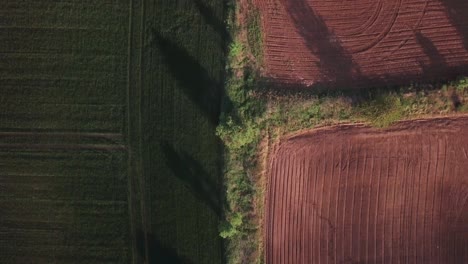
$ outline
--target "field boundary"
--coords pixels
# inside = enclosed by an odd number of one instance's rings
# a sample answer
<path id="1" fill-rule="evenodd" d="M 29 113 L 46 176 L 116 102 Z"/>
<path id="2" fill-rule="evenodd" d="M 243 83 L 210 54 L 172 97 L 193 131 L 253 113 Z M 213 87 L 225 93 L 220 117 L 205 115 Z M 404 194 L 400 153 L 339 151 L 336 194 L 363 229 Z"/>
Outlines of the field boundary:
<path id="1" fill-rule="evenodd" d="M 297 138 L 307 136 L 310 134 L 328 131 L 333 130 L 337 127 L 342 127 L 351 128 L 358 127 L 374 129 L 377 132 L 381 131 L 384 132 L 388 132 L 393 130 L 398 129 L 402 126 L 406 125 L 411 122 L 422 123 L 426 121 L 435 121 L 439 120 L 441 121 L 446 120 L 451 121 L 468 117 L 468 113 L 457 113 L 459 114 L 445 115 L 441 115 L 423 116 L 414 118 L 404 119 L 399 120 L 393 123 L 387 127 L 381 128 L 373 126 L 372 123 L 366 122 L 356 122 L 354 123 L 350 122 L 334 123 L 336 124 L 317 126 L 310 129 L 305 129 L 293 132 L 289 134 L 284 135 L 280 140 L 281 142 L 289 140 L 293 140 Z"/>
<path id="2" fill-rule="evenodd" d="M 146 237 L 145 227 L 143 223 L 143 207 L 144 197 L 142 196 L 143 186 L 143 176 L 141 131 L 142 127 L 141 111 L 142 75 L 141 67 L 142 63 L 142 45 L 143 23 L 142 25 L 143 16 L 144 0 L 130 0 L 128 47 L 128 55 L 127 98 L 127 144 L 129 145 L 128 152 L 128 178 L 129 218 L 132 241 L 132 260 L 134 264 L 143 263 L 143 257 L 147 259 L 147 256 L 140 256 L 139 248 L 141 238 L 138 232 L 142 232 Z M 145 243 L 142 247 L 147 247 Z"/>

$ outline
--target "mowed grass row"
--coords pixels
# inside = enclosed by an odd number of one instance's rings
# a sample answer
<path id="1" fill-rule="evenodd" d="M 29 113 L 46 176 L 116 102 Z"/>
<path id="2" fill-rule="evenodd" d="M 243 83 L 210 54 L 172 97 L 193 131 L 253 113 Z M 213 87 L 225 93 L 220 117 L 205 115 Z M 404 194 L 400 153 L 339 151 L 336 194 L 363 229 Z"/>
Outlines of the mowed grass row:
<path id="1" fill-rule="evenodd" d="M 149 263 L 188 261 L 192 263 L 220 263 L 223 257 L 217 228 L 221 207 L 219 198 L 221 167 L 221 147 L 215 136 L 222 82 L 224 34 L 222 1 L 159 1 L 125 0 L 92 2 L 88 1 L 28 1 L 0 3 L 1 22 L 0 61 L 0 235 L 0 263 L 126 263 L 145 260 Z"/>
<path id="2" fill-rule="evenodd" d="M 0 69 L 1 93 L 0 102 L 0 130 L 21 130 L 101 131 L 122 133 L 125 107 L 127 60 L 128 14 L 129 2 L 125 0 L 113 1 L 102 1 L 98 3 L 79 1 L 58 2 L 54 1 L 1 1 L 0 6 L 1 19 L 0 24 L 0 52 L 1 56 Z"/>
<path id="3" fill-rule="evenodd" d="M 130 127 L 130 137 L 133 148 L 132 156 L 142 162 L 132 162 L 132 170 L 139 178 L 133 178 L 134 188 L 139 190 L 139 196 L 134 198 L 133 212 L 141 215 L 135 215 L 134 230 L 136 234 L 136 251 L 140 260 L 145 260 L 149 263 L 222 263 L 222 247 L 217 228 L 221 210 L 220 198 L 221 180 L 221 147 L 215 134 L 219 110 L 224 56 L 223 1 L 193 0 L 174 1 L 170 0 L 143 0 L 134 2 L 132 23 L 131 74 L 130 106 L 130 123 L 141 126 L 139 130 Z"/>
<path id="4" fill-rule="evenodd" d="M 125 144 L 129 0 L 105 1 L 58 1 L 48 0 L 38 1 L 29 0 L 25 1 L 0 1 L 0 226 L 0 263 L 130 263 L 131 252 L 127 190 L 127 155 Z"/>
<path id="5" fill-rule="evenodd" d="M 128 210 L 126 193 L 127 187 L 125 160 L 125 153 L 107 153 L 68 151 L 61 152 L 1 151 L 0 156 L 2 170 L 0 180 L 0 207 L 2 214 L 0 221 L 0 259 L 2 263 L 84 263 L 127 263 L 131 253 L 128 246 Z"/>

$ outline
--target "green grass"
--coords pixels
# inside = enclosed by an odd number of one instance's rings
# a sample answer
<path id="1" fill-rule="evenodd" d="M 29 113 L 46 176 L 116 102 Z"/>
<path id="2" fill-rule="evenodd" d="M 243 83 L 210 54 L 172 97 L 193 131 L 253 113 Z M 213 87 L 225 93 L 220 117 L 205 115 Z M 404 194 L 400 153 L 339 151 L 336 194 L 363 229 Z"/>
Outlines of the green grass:
<path id="1" fill-rule="evenodd" d="M 219 115 L 223 81 L 225 39 L 223 17 L 223 1 L 185 0 L 183 1 L 145 1 L 145 10 L 153 10 L 144 14 L 142 29 L 134 32 L 134 39 L 141 37 L 139 32 L 143 32 L 143 47 L 141 51 L 135 50 L 136 58 L 142 57 L 143 61 L 135 60 L 135 67 L 142 67 L 142 77 L 140 85 L 133 88 L 141 91 L 138 102 L 131 111 L 141 118 L 141 144 L 134 145 L 140 152 L 141 167 L 137 167 L 135 183 L 140 191 L 140 204 L 142 219 L 138 225 L 142 229 L 137 243 L 143 244 L 146 249 L 137 249 L 139 255 L 150 263 L 176 263 L 180 262 L 199 263 L 222 263 L 222 242 L 218 232 L 218 225 L 221 214 L 221 174 L 222 164 L 221 153 L 222 147 L 215 133 Z"/>
<path id="2" fill-rule="evenodd" d="M 242 53 L 244 49 L 243 44 L 239 42 L 234 42 L 230 44 L 229 49 L 229 56 L 232 57 L 237 57 L 242 54 Z"/>
<path id="3" fill-rule="evenodd" d="M 247 38 L 250 49 L 252 54 L 255 58 L 258 64 L 262 65 L 263 57 L 263 41 L 262 28 L 260 14 L 259 10 L 251 3 L 249 3 L 249 7 L 251 10 L 247 18 Z"/>
<path id="4" fill-rule="evenodd" d="M 465 91 L 468 87 L 468 77 L 460 77 L 458 80 L 453 83 L 457 91 L 461 92 Z"/>
<path id="5" fill-rule="evenodd" d="M 0 108 L 0 132 L 10 134 L 1 138 L 0 165 L 1 176 L 0 191 L 0 263 L 130 263 L 132 251 L 127 194 L 127 175 L 125 143 L 125 98 L 127 87 L 128 2 L 116 1 L 111 5 L 100 3 L 90 6 L 85 4 L 48 1 L 23 1 L 14 5 L 4 5 L 6 23 L 1 39 L 0 50 L 5 66 L 0 77 L 2 92 Z"/>
<path id="6" fill-rule="evenodd" d="M 401 99 L 399 96 L 391 94 L 386 94 L 382 95 L 378 95 L 377 98 L 372 98 L 370 101 L 360 104 L 355 111 L 366 120 L 373 125 L 377 127 L 387 127 L 399 120 L 403 118 L 404 113 L 404 109 L 402 109 L 402 104 Z"/>
<path id="7" fill-rule="evenodd" d="M 223 22 L 224 6 L 223 1 L 201 0 L 170 1 L 150 0 L 114 1 L 89 5 L 78 1 L 27 1 L 5 6 L 5 26 L 0 43 L 3 65 L 1 77 L 2 93 L 0 108 L 0 143 L 4 147 L 0 154 L 0 169 L 2 176 L 0 187 L 0 263 L 170 263 L 186 261 L 190 263 L 222 263 L 222 242 L 218 232 L 218 225 L 221 214 L 221 145 L 216 135 L 223 81 L 226 30 Z"/>
<path id="8" fill-rule="evenodd" d="M 343 122 L 362 122 L 378 128 L 385 128 L 400 120 L 420 117 L 430 115 L 438 115 L 465 111 L 467 105 L 463 103 L 456 108 L 453 99 L 455 94 L 462 102 L 466 102 L 467 93 L 458 91 L 456 85 L 446 84 L 448 90 L 444 91 L 436 89 L 432 90 L 416 89 L 412 87 L 402 87 L 396 90 L 371 89 L 367 91 L 364 90 L 351 96 L 346 92 L 330 95 L 317 95 L 305 97 L 295 96 L 270 98 L 268 114 L 264 119 L 268 127 L 288 133 L 300 130 L 313 128 L 320 125 L 335 124 Z"/>

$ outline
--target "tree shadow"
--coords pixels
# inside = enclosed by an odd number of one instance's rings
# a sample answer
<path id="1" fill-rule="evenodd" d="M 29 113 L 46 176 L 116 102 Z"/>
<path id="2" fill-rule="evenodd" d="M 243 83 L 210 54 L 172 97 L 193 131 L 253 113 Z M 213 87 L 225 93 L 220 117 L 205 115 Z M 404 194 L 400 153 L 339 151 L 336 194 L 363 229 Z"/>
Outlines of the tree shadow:
<path id="1" fill-rule="evenodd" d="M 189 264 L 193 263 L 190 260 L 179 255 L 175 249 L 165 246 L 156 238 L 154 234 L 146 233 L 138 228 L 135 235 L 136 239 L 136 244 L 137 252 L 140 258 L 143 259 L 145 264 Z"/>
<path id="2" fill-rule="evenodd" d="M 385 88 L 414 83 L 433 83 L 439 81 L 450 80 L 467 73 L 467 64 L 455 66 L 449 66 L 443 55 L 440 54 L 431 40 L 419 32 L 415 32 L 415 38 L 428 58 L 429 62 L 419 62 L 422 72 L 416 73 L 381 74 L 372 76 L 363 75 L 358 65 L 353 59 L 352 55 L 341 45 L 340 40 L 327 25 L 321 16 L 316 13 L 305 0 L 280 0 L 292 21 L 296 30 L 303 40 L 310 53 L 319 60 L 317 67 L 323 77 L 319 81 L 307 86 L 303 84 L 277 80 L 273 78 L 265 78 L 264 82 L 275 87 L 292 88 L 287 93 L 299 91 L 309 93 L 305 90 L 316 90 L 311 93 L 326 93 L 344 90 L 359 89 Z M 465 43 L 468 43 L 468 19 L 464 14 L 468 13 L 468 2 L 455 0 L 441 0 L 450 12 L 453 23 L 457 28 Z"/>
<path id="3" fill-rule="evenodd" d="M 449 66 L 447 61 L 434 44 L 432 40 L 427 37 L 419 31 L 414 31 L 414 36 L 417 42 L 420 46 L 427 59 L 418 61 L 421 71 L 413 73 L 401 73 L 397 75 L 389 73 L 377 76 L 366 76 L 361 74 L 354 64 L 350 56 L 346 54 L 343 48 L 335 43 L 328 43 L 324 40 L 318 42 L 313 40 L 312 35 L 301 26 L 298 21 L 296 25 L 307 43 L 309 48 L 313 54 L 326 62 L 336 62 L 326 56 L 324 57 L 320 52 L 326 52 L 335 51 L 343 56 L 340 62 L 344 67 L 339 70 L 333 71 L 333 65 L 330 65 L 324 74 L 329 74 L 328 80 L 317 82 L 310 86 L 304 86 L 303 84 L 284 82 L 271 78 L 266 77 L 261 80 L 262 93 L 272 94 L 280 97 L 293 95 L 312 96 L 343 96 L 348 97 L 354 102 L 360 102 L 373 99 L 376 94 L 386 94 L 401 90 L 401 86 L 415 86 L 419 90 L 433 90 L 437 89 L 437 83 L 442 83 L 456 78 L 466 73 L 467 65 Z M 316 33 L 317 38 L 328 38 L 326 26 L 321 19 L 315 17 L 312 21 L 319 21 L 319 23 L 312 24 L 318 27 L 317 31 L 322 33 Z M 311 13 L 310 7 L 301 0 L 304 9 Z M 342 74 L 342 76 L 334 78 L 329 76 L 333 74 Z M 457 105 L 456 98 L 453 98 L 455 106 Z"/>
<path id="4" fill-rule="evenodd" d="M 468 1 L 462 0 L 440 0 L 440 1 L 444 7 L 445 5 L 447 17 L 451 20 L 452 24 L 457 30 L 459 34 L 462 39 L 465 50 L 468 50 Z"/>
<path id="5" fill-rule="evenodd" d="M 349 52 L 347 52 L 341 44 L 339 39 L 328 27 L 322 17 L 315 13 L 305 0 L 289 1 L 291 0 L 282 0 L 282 3 L 294 24 L 296 29 L 299 33 L 310 52 L 312 54 L 319 59 L 317 67 L 321 72 L 325 79 L 324 83 L 328 83 L 336 85 L 344 84 L 354 80 L 361 74 L 358 66 L 353 60 Z"/>
<path id="6" fill-rule="evenodd" d="M 214 80 L 203 66 L 183 48 L 177 43 L 163 36 L 157 30 L 153 29 L 150 31 L 151 37 L 151 45 L 155 46 L 160 52 L 162 58 L 170 73 L 179 84 L 178 86 L 202 111 L 212 124 L 217 124 L 219 119 L 221 87 L 222 83 Z"/>
<path id="7" fill-rule="evenodd" d="M 428 38 L 418 31 L 414 33 L 416 39 L 429 61 L 429 63 L 419 62 L 423 72 L 422 74 L 423 78 L 430 78 L 431 76 L 444 75 L 446 76 L 451 74 L 451 71 L 457 71 L 448 67 L 447 61 L 434 44 L 431 39 Z M 454 91 L 452 91 L 449 100 L 451 101 L 453 110 L 457 110 L 461 106 L 462 102 L 458 94 Z"/>
<path id="8" fill-rule="evenodd" d="M 202 0 L 193 0 L 193 2 L 207 24 L 211 26 L 223 39 L 228 39 L 229 41 L 230 35 L 227 30 L 226 27 L 225 23 L 216 15 L 215 11 Z"/>
<path id="9" fill-rule="evenodd" d="M 421 47 L 424 53 L 429 60 L 429 63 L 419 62 L 419 64 L 423 71 L 422 76 L 433 76 L 447 67 L 447 63 L 445 59 L 431 40 L 425 36 L 419 31 L 413 33 L 416 39 L 416 40 Z"/>
<path id="10" fill-rule="evenodd" d="M 459 108 L 462 104 L 462 102 L 460 96 L 454 91 L 453 90 L 450 96 L 450 100 L 452 103 L 453 108 L 454 110 L 458 110 Z"/>
<path id="11" fill-rule="evenodd" d="M 314 98 L 343 98 L 353 106 L 359 105 L 363 103 L 373 101 L 377 98 L 397 93 L 400 94 L 410 92 L 428 92 L 438 90 L 440 86 L 460 76 L 457 68 L 451 67 L 447 69 L 448 74 L 445 78 L 421 80 L 421 76 L 416 74 L 404 74 L 395 79 L 395 76 L 391 75 L 380 76 L 375 78 L 362 76 L 359 82 L 354 83 L 352 87 L 347 86 L 335 87 L 331 88 L 328 83 L 323 84 L 319 83 L 312 86 L 306 86 L 294 83 L 285 83 L 273 78 L 263 78 L 259 83 L 259 87 L 258 94 L 276 100 L 290 99 L 299 98 L 303 99 Z M 453 97 L 451 99 L 455 107 L 459 107 L 461 103 L 457 103 L 457 98 Z"/>
<path id="12" fill-rule="evenodd" d="M 161 142 L 161 145 L 165 158 L 166 165 L 170 168 L 175 177 L 184 182 L 187 187 L 197 198 L 210 207 L 213 212 L 219 217 L 221 216 L 221 207 L 219 191 L 222 187 L 214 181 L 207 171 L 203 167 L 200 162 L 187 153 L 181 150 L 178 150 L 172 145 L 167 142 Z"/>

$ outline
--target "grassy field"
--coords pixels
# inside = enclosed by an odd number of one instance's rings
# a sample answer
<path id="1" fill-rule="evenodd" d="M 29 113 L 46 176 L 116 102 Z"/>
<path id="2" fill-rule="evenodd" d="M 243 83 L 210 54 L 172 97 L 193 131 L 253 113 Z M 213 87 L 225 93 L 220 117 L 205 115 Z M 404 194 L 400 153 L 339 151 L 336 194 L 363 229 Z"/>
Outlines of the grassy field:
<path id="1" fill-rule="evenodd" d="M 4 0 L 0 5 L 1 14 L 0 77 L 0 203 L 0 263 L 128 263 L 131 258 L 131 252 L 127 190 L 125 138 L 125 100 L 126 90 L 128 1 L 116 1 L 91 5 L 83 2 L 31 1 L 12 2 Z"/>
<path id="2" fill-rule="evenodd" d="M 221 145 L 215 135 L 224 67 L 223 1 L 200 1 L 124 0 L 92 2 L 84 1 L 8 1 L 0 3 L 1 16 L 0 67 L 0 257 L 0 263 L 131 263 L 171 263 L 175 261 L 194 263 L 221 263 L 222 247 L 217 228 L 222 206 L 220 202 Z"/>
<path id="3" fill-rule="evenodd" d="M 141 69 L 133 76 L 139 76 L 137 82 L 131 82 L 133 88 L 139 91 L 138 98 L 130 112 L 140 120 L 140 139 L 135 144 L 138 148 L 140 162 L 136 168 L 140 172 L 134 182 L 139 186 L 141 200 L 140 204 L 142 220 L 141 229 L 136 228 L 137 236 L 138 254 L 151 263 L 175 263 L 179 262 L 200 263 L 220 263 L 222 259 L 222 247 L 217 228 L 221 210 L 220 198 L 221 174 L 221 146 L 215 134 L 219 113 L 220 97 L 222 90 L 222 73 L 224 69 L 224 48 L 223 5 L 222 1 L 141 1 L 140 13 L 135 15 L 135 24 L 140 27 L 133 30 L 132 38 L 139 39 L 142 49 L 138 51 L 132 47 L 131 69 Z"/>

